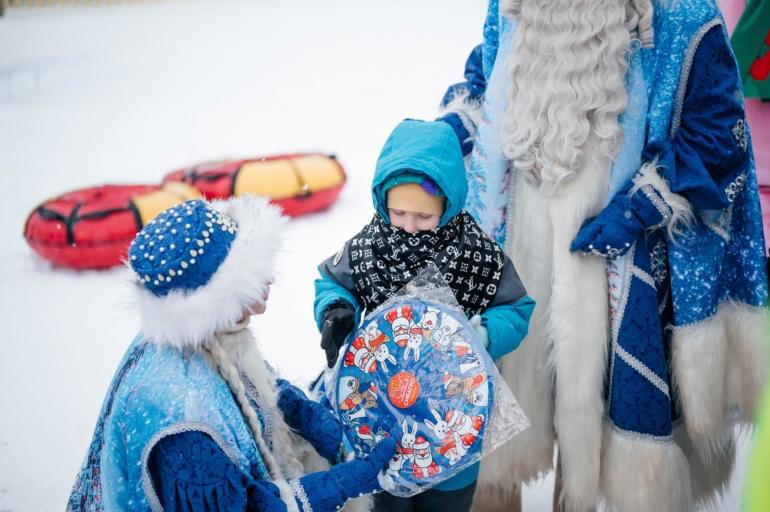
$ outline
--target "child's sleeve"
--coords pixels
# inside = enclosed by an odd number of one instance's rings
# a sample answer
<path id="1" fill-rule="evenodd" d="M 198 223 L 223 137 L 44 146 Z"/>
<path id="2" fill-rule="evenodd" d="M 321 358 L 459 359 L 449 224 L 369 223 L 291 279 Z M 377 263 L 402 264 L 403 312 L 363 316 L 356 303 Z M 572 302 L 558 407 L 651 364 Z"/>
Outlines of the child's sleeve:
<path id="1" fill-rule="evenodd" d="M 350 269 L 348 255 L 348 241 L 343 247 L 338 253 L 322 262 L 318 269 L 321 277 L 315 281 L 314 317 L 320 333 L 323 316 L 328 308 L 336 305 L 346 307 L 355 311 L 354 325 L 358 325 L 361 315 L 361 308 L 353 293 L 355 286 Z"/>
<path id="2" fill-rule="evenodd" d="M 488 308 L 481 314 L 482 324 L 486 327 L 489 340 L 488 352 L 493 359 L 497 359 L 515 350 L 528 332 L 529 321 L 535 306 L 535 301 L 527 295 L 526 291 L 511 260 L 506 255 L 500 283 L 496 296 Z"/>

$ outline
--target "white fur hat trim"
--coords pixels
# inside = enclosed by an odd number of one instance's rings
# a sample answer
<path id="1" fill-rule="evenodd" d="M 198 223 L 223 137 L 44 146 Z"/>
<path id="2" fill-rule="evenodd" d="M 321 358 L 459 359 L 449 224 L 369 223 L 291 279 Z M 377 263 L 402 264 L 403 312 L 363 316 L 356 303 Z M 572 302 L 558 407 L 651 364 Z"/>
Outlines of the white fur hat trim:
<path id="1" fill-rule="evenodd" d="M 242 316 L 242 310 L 256 303 L 263 303 L 273 276 L 275 259 L 281 245 L 281 235 L 287 220 L 277 206 L 270 205 L 267 198 L 246 195 L 224 201 L 213 201 L 212 207 L 238 222 L 239 229 L 227 256 L 207 284 L 191 291 L 172 290 L 164 297 L 159 297 L 139 283 L 132 282 L 132 306 L 140 315 L 141 327 L 144 337 L 159 345 L 185 349 L 199 350 L 203 342 L 211 338 L 215 333 L 232 331 Z"/>

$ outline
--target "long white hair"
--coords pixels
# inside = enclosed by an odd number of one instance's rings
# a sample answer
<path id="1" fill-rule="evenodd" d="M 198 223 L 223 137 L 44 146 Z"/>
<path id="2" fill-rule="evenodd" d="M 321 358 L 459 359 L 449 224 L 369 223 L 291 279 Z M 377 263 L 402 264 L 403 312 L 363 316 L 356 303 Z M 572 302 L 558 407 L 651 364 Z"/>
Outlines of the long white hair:
<path id="1" fill-rule="evenodd" d="M 512 55 L 509 69 L 511 84 L 508 93 L 509 106 L 503 121 L 503 152 L 532 184 L 539 185 L 548 196 L 559 192 L 561 185 L 574 179 L 584 166 L 585 155 L 582 148 L 591 134 L 595 134 L 601 154 L 614 158 L 620 150 L 623 136 L 617 118 L 627 105 L 624 77 L 627 69 L 626 55 L 632 42 L 638 40 L 643 47 L 651 47 L 653 39 L 651 0 L 510 0 L 503 7 L 505 14 L 517 18 L 518 26 L 512 45 Z"/>

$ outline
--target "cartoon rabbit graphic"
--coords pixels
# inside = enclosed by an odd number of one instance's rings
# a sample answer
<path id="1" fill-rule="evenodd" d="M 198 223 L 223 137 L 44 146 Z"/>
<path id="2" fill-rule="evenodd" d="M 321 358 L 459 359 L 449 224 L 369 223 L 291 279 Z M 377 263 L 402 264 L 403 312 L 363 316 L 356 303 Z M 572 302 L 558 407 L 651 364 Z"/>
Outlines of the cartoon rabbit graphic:
<path id="1" fill-rule="evenodd" d="M 445 439 L 450 430 L 450 427 L 448 423 L 443 420 L 439 412 L 432 408 L 430 410 L 436 420 L 435 424 L 429 420 L 424 420 L 424 424 L 429 428 L 432 429 L 436 437 L 440 439 Z"/>
<path id="2" fill-rule="evenodd" d="M 404 355 L 404 360 L 407 360 L 411 351 L 413 351 L 413 358 L 416 363 L 419 359 L 420 355 L 420 347 L 422 343 L 423 339 L 422 330 L 418 329 L 419 333 L 411 333 L 407 342 L 407 346 Z"/>
<path id="3" fill-rule="evenodd" d="M 396 361 L 395 357 L 390 353 L 387 345 L 382 343 L 376 350 L 373 355 L 375 359 L 381 363 L 383 371 L 389 374 L 389 370 L 387 364 L 388 361 L 395 365 Z"/>
<path id="4" fill-rule="evenodd" d="M 404 462 L 414 463 L 414 447 L 418 425 L 417 421 L 413 424 L 413 428 L 410 432 L 406 417 L 402 423 L 402 429 L 403 433 L 401 441 L 401 450 L 404 457 Z"/>

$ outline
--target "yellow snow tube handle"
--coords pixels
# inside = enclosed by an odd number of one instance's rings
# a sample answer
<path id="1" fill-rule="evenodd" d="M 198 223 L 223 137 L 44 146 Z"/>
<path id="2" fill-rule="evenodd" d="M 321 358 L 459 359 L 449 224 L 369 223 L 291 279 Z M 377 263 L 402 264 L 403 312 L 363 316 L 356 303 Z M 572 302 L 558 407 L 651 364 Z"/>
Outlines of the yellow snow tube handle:
<path id="1" fill-rule="evenodd" d="M 334 187 L 343 183 L 345 179 L 344 174 L 334 159 L 324 155 L 308 155 L 294 158 L 247 162 L 238 170 L 234 185 L 234 196 L 239 196 L 245 193 L 267 196 L 273 199 L 283 199 L 302 195 Z"/>
<path id="2" fill-rule="evenodd" d="M 146 194 L 136 196 L 132 198 L 132 202 L 139 213 L 142 221 L 142 226 L 146 226 L 148 222 L 167 209 L 187 201 L 200 198 L 201 194 L 196 188 L 189 184 L 179 181 L 170 181 L 163 184 L 163 188 Z"/>

